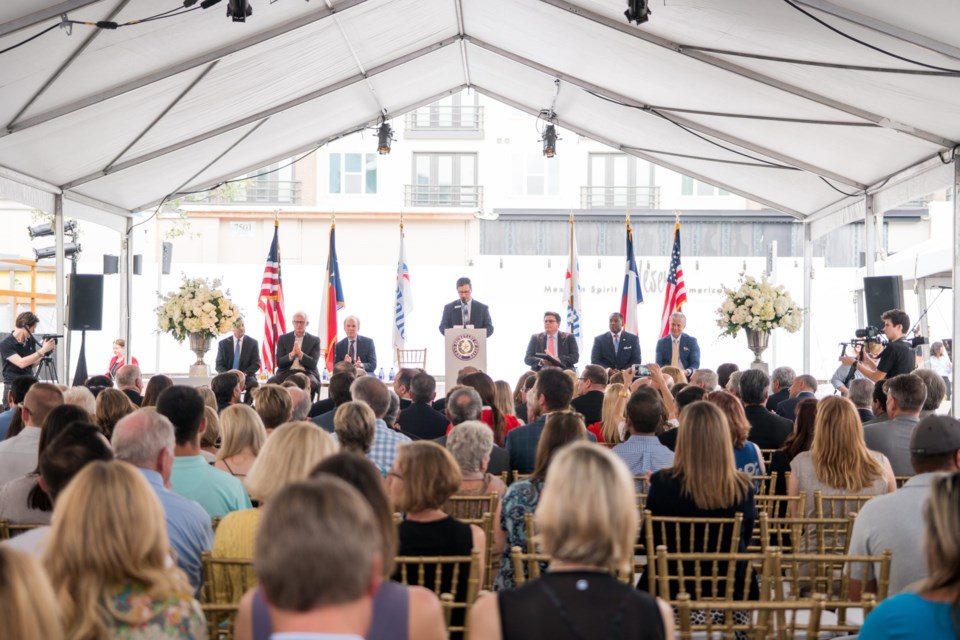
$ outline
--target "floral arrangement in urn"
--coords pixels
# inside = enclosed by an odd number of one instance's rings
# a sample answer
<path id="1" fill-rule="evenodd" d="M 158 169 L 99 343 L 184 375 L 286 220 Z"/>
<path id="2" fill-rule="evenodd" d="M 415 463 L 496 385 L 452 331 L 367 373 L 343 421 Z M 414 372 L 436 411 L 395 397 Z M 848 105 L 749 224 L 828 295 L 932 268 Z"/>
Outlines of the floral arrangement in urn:
<path id="1" fill-rule="evenodd" d="M 199 334 L 204 338 L 211 338 L 230 331 L 236 319 L 240 317 L 240 309 L 227 298 L 229 291 L 225 292 L 220 289 L 222 282 L 219 278 L 211 282 L 204 278 L 191 279 L 184 276 L 184 281 L 178 291 L 170 293 L 162 298 L 160 306 L 156 308 L 159 330 L 170 333 L 181 344 L 192 334 Z"/>
<path id="2" fill-rule="evenodd" d="M 792 333 L 800 329 L 802 322 L 802 311 L 793 301 L 790 295 L 782 285 L 776 286 L 763 279 L 759 281 L 751 276 L 741 277 L 740 286 L 736 289 L 722 288 L 725 298 L 722 304 L 717 310 L 717 324 L 722 330 L 722 334 L 736 337 L 740 329 L 768 332 L 777 328 L 782 328 Z"/>

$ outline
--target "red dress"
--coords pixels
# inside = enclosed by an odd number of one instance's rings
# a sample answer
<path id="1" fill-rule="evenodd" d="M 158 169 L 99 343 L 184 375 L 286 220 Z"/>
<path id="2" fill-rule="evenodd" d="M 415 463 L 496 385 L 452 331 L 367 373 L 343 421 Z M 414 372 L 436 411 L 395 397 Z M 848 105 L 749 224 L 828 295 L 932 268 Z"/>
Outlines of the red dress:
<path id="1" fill-rule="evenodd" d="M 109 363 L 108 370 L 105 375 L 111 379 L 115 378 L 116 371 L 121 367 L 127 364 L 131 364 L 140 366 L 136 358 L 131 358 L 129 362 L 124 362 L 119 360 L 117 356 L 113 356 Z"/>
<path id="2" fill-rule="evenodd" d="M 504 414 L 505 426 L 503 437 L 506 438 L 506 435 L 512 430 L 522 425 L 519 419 L 515 416 Z M 483 422 L 493 429 L 493 423 L 492 410 L 488 407 L 482 407 L 481 420 Z M 446 433 L 449 434 L 453 427 L 452 423 L 448 425 Z"/>

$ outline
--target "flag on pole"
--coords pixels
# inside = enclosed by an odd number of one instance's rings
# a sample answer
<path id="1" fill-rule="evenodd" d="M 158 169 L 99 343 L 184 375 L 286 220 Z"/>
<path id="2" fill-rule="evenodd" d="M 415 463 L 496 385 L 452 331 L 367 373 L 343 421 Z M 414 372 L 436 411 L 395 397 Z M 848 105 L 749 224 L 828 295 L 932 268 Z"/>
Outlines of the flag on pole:
<path id="1" fill-rule="evenodd" d="M 578 348 L 582 350 L 583 346 L 582 325 L 582 309 L 580 287 L 579 283 L 580 273 L 576 247 L 574 219 L 571 214 L 570 219 L 570 255 L 566 271 L 564 287 L 564 305 L 566 306 L 567 324 L 568 331 L 573 335 L 577 342 Z"/>
<path id="2" fill-rule="evenodd" d="M 401 217 L 400 230 L 400 250 L 397 269 L 394 318 L 393 345 L 395 355 L 397 349 L 404 349 L 406 342 L 406 333 L 407 319 L 413 308 L 413 302 L 410 275 L 405 254 L 404 233 L 404 226 Z"/>
<path id="3" fill-rule="evenodd" d="M 261 367 L 272 374 L 276 367 L 275 353 L 278 337 L 286 332 L 284 313 L 284 301 L 281 277 L 281 268 L 278 235 L 279 217 L 275 215 L 275 227 L 274 234 L 267 258 L 262 280 L 258 303 L 258 307 L 264 314 L 264 339 L 261 345 Z"/>
<path id="4" fill-rule="evenodd" d="M 679 311 L 687 299 L 681 261 L 680 224 L 678 215 L 676 223 L 673 246 L 669 271 L 667 279 L 664 304 L 661 321 L 661 338 L 666 336 L 669 331 L 670 314 Z"/>
<path id="5" fill-rule="evenodd" d="M 638 271 L 634 251 L 632 230 L 628 214 L 626 224 L 626 252 L 625 271 L 620 312 L 624 320 L 624 328 L 628 333 L 638 334 L 637 304 L 643 301 Z"/>
<path id="6" fill-rule="evenodd" d="M 326 351 L 326 362 L 325 366 L 328 371 L 333 369 L 338 328 L 337 311 L 345 306 L 335 245 L 335 218 L 331 225 L 329 240 L 329 249 L 325 283 L 320 315 L 320 325 L 319 336 Z"/>

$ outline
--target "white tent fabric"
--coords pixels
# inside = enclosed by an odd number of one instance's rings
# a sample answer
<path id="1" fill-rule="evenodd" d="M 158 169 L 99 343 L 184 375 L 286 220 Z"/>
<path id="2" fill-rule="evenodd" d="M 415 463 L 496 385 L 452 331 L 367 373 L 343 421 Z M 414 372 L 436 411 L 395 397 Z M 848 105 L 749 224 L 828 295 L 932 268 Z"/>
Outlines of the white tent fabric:
<path id="1" fill-rule="evenodd" d="M 817 224 L 813 237 L 862 216 L 864 189 L 889 194 L 883 204 L 892 206 L 952 181 L 952 171 L 938 170 L 960 138 L 960 78 L 885 55 L 825 28 L 796 7 L 869 44 L 925 64 L 960 71 L 960 35 L 949 27 L 960 22 L 960 5 L 949 0 L 880 4 L 863 0 L 651 0 L 651 21 L 641 26 L 626 24 L 623 0 L 276 0 L 252 0 L 254 14 L 242 25 L 224 17 L 226 3 L 111 31 L 73 24 L 71 36 L 63 26 L 0 56 L 0 168 L 55 186 L 66 196 L 117 213 L 140 211 L 179 191 L 194 190 L 310 149 L 347 132 L 373 124 L 383 114 L 390 118 L 468 86 L 533 114 L 554 106 L 559 125 Z M 61 20 L 126 22 L 177 7 L 146 0 L 5 0 L 0 7 L 0 51 Z"/>

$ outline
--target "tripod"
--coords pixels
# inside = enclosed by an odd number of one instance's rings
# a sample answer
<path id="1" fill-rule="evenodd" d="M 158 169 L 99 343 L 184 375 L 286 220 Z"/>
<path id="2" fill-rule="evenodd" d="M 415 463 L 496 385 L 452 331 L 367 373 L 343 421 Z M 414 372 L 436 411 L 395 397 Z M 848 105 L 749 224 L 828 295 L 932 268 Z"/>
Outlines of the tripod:
<path id="1" fill-rule="evenodd" d="M 54 359 L 49 355 L 44 355 L 41 360 L 38 366 L 36 375 L 38 380 L 44 380 L 58 385 L 58 378 L 56 366 Z"/>

